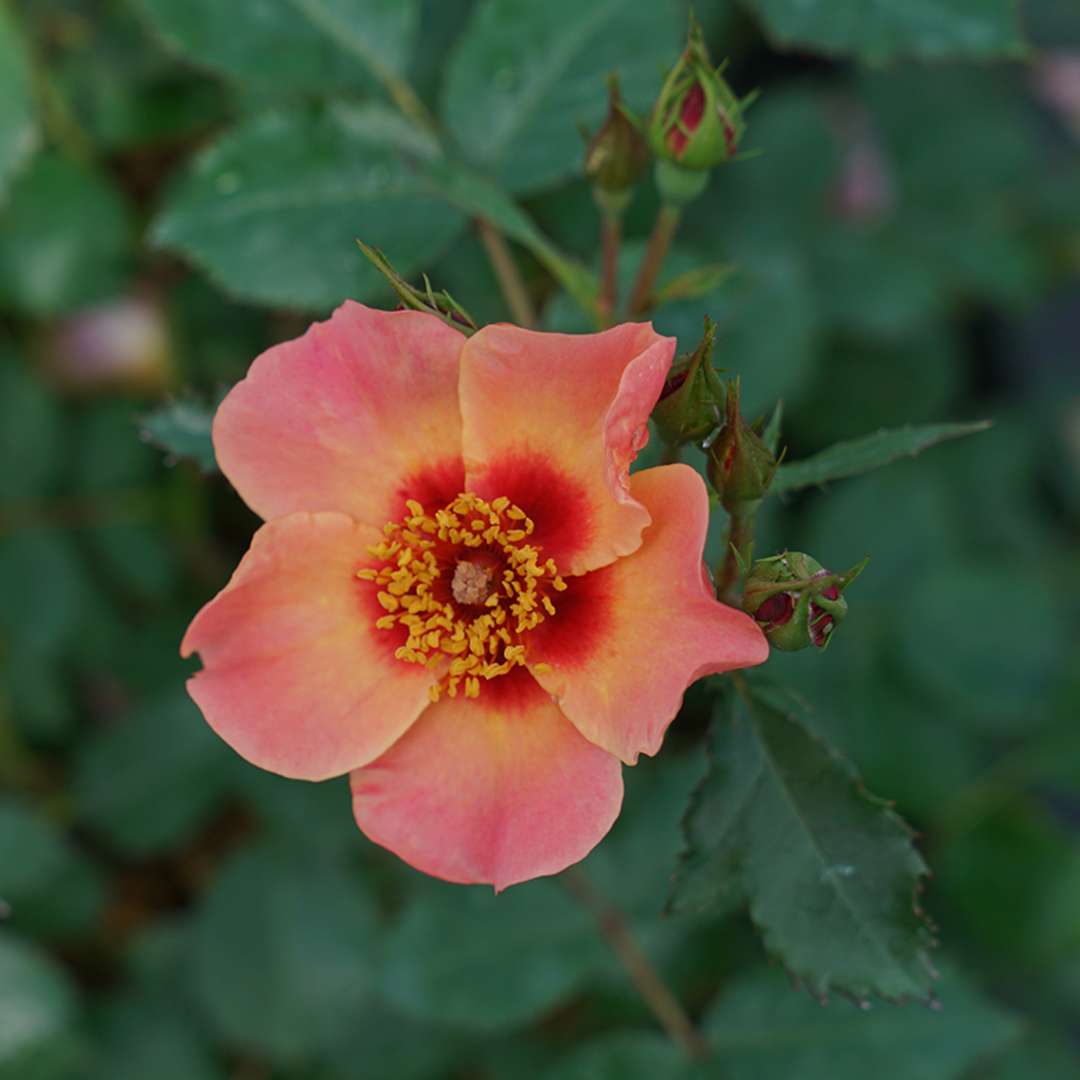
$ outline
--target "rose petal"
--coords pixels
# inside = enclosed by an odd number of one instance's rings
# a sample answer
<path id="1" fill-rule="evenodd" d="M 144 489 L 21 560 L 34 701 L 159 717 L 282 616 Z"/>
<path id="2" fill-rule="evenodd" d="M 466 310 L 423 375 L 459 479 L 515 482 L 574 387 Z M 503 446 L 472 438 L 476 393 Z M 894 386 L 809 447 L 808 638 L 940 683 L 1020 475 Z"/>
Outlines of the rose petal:
<path id="1" fill-rule="evenodd" d="M 533 538 L 564 573 L 579 574 L 635 551 L 650 517 L 645 509 L 628 491 L 628 467 L 647 439 L 647 420 L 671 363 L 676 340 L 657 335 L 649 324 L 625 324 L 598 334 L 572 335 L 531 332 L 507 325 L 487 326 L 469 339 L 462 350 L 460 391 L 468 488 L 487 498 L 507 496 L 533 518 L 536 528 Z"/>
<path id="2" fill-rule="evenodd" d="M 347 300 L 326 322 L 314 323 L 302 337 L 274 346 L 255 359 L 246 378 L 236 385 L 221 404 L 213 423 L 213 439 L 219 466 L 251 508 L 266 520 L 296 511 L 340 511 L 376 527 L 402 515 L 405 497 L 434 498 L 442 505 L 464 489 L 460 459 L 461 425 L 457 391 L 460 350 L 465 337 L 432 315 L 408 311 L 382 313 Z"/>
<path id="3" fill-rule="evenodd" d="M 445 698 L 429 708 L 409 732 L 378 760 L 351 774 L 355 817 L 363 833 L 423 872 L 457 883 L 492 883 L 497 890 L 539 876 L 553 874 L 582 859 L 608 831 L 619 812 L 622 796 L 621 766 L 616 758 L 585 740 L 523 669 L 482 685 L 479 699 Z"/>
<path id="4" fill-rule="evenodd" d="M 710 511 L 703 480 L 687 465 L 670 465 L 647 470 L 631 477 L 631 492 L 653 516 L 638 552 L 571 582 L 566 592 L 555 596 L 556 614 L 530 632 L 527 644 L 529 663 L 539 683 L 556 698 L 564 712 L 587 738 L 632 765 L 640 753 L 656 754 L 667 727 L 678 712 L 686 687 L 704 675 L 756 665 L 767 659 L 769 648 L 763 633 L 748 615 L 717 602 L 701 562 Z"/>
<path id="5" fill-rule="evenodd" d="M 340 775 L 377 757 L 405 731 L 429 702 L 428 691 L 437 676 L 423 667 L 394 659 L 395 635 L 374 628 L 380 613 L 372 584 L 356 579 L 355 572 L 381 534 L 338 513 L 288 515 L 262 526 L 227 586 L 196 615 L 183 640 L 182 656 L 199 652 L 204 667 L 188 681 L 189 691 L 213 729 L 241 755 L 260 767 L 291 777 L 315 780 Z"/>

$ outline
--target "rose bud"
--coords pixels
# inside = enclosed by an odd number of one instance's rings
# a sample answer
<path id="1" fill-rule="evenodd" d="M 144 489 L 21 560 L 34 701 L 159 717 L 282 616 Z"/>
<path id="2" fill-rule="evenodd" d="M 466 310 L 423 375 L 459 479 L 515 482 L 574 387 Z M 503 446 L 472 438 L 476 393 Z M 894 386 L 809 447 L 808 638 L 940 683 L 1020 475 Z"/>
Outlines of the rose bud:
<path id="1" fill-rule="evenodd" d="M 848 608 L 842 593 L 867 565 L 866 559 L 842 574 L 831 573 L 810 556 L 800 552 L 785 553 L 756 561 L 746 581 L 743 602 L 744 609 L 753 616 L 773 646 L 784 651 L 796 651 L 811 645 L 823 650 L 831 640 L 836 625 L 846 616 Z"/>
<path id="2" fill-rule="evenodd" d="M 708 448 L 707 474 L 710 482 L 719 495 L 722 504 L 729 513 L 745 513 L 755 507 L 767 493 L 778 465 L 776 456 L 763 440 L 760 434 L 744 421 L 739 411 L 739 384 L 737 379 L 728 384 L 725 407 L 725 423 L 718 437 Z"/>
<path id="3" fill-rule="evenodd" d="M 713 68 L 700 26 L 692 17 L 686 47 L 666 79 L 651 115 L 648 134 L 651 147 L 658 157 L 687 170 L 706 170 L 736 157 L 745 129 L 744 111 L 756 95 L 740 100 L 722 76 L 724 65 L 717 69 Z"/>
<path id="4" fill-rule="evenodd" d="M 584 165 L 584 171 L 591 184 L 596 202 L 605 213 L 617 215 L 624 211 L 630 200 L 633 188 L 648 163 L 649 151 L 636 123 L 627 111 L 621 99 L 617 77 L 613 74 L 609 80 L 609 106 L 607 116 L 600 128 L 587 141 Z"/>
<path id="5" fill-rule="evenodd" d="M 694 351 L 678 358 L 671 368 L 652 416 L 663 439 L 673 447 L 705 439 L 721 423 L 726 395 L 725 389 L 712 364 L 711 359 L 717 325 L 706 316 L 702 340 Z"/>

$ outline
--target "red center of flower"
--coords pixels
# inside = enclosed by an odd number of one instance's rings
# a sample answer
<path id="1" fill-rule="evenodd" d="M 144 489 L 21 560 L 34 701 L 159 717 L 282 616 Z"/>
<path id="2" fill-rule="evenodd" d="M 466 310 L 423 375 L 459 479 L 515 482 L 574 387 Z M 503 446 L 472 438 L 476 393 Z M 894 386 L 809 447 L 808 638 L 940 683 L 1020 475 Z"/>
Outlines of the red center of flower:
<path id="1" fill-rule="evenodd" d="M 490 501 L 465 492 L 431 515 L 415 499 L 407 502 L 409 513 L 399 522 L 386 523 L 383 541 L 369 549 L 380 565 L 360 569 L 356 576 L 377 586 L 377 600 L 386 613 L 375 622 L 380 630 L 405 629 L 408 638 L 394 653 L 398 659 L 444 671 L 443 677 L 431 689 L 432 700 L 438 700 L 444 690 L 453 698 L 461 688 L 467 697 L 478 697 L 481 679 L 493 679 L 526 662 L 525 636 L 555 610 L 551 594 L 567 588 L 552 559 L 541 560 L 539 548 L 527 541 L 535 526 L 525 513 L 503 496 Z"/>

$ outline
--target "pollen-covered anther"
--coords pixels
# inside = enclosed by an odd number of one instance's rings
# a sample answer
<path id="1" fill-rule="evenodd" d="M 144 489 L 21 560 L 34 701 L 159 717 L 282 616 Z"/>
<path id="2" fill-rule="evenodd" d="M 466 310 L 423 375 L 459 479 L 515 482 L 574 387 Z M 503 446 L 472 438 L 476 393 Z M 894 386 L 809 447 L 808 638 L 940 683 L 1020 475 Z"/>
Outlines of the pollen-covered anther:
<path id="1" fill-rule="evenodd" d="M 527 633 L 557 611 L 551 595 L 567 588 L 552 559 L 541 560 L 539 547 L 526 542 L 534 529 L 533 522 L 504 496 L 489 501 L 465 492 L 431 515 L 416 500 L 408 500 L 406 517 L 383 527 L 384 540 L 368 549 L 379 565 L 357 571 L 358 578 L 375 586 L 375 598 L 381 611 L 374 623 L 379 630 L 406 630 L 405 640 L 394 652 L 399 661 L 421 664 L 444 673 L 430 691 L 434 701 L 444 692 L 454 698 L 460 689 L 466 697 L 478 697 L 482 680 L 496 678 L 527 662 Z"/>

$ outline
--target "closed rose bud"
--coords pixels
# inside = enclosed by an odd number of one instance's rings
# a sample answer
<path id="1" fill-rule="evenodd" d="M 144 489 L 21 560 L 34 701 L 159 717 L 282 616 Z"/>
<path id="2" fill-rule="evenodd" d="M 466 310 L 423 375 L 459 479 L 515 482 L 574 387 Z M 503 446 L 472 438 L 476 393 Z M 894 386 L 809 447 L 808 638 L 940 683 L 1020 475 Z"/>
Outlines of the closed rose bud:
<path id="1" fill-rule="evenodd" d="M 716 324 L 706 316 L 702 340 L 693 353 L 678 358 L 672 367 L 652 416 L 662 437 L 673 447 L 705 439 L 721 423 L 726 395 L 724 386 L 712 365 L 711 357 L 716 331 Z"/>
<path id="2" fill-rule="evenodd" d="M 787 552 L 755 562 L 746 581 L 743 602 L 744 609 L 753 616 L 773 646 L 784 651 L 796 651 L 811 645 L 823 650 L 831 640 L 835 627 L 846 617 L 848 606 L 842 593 L 867 565 L 867 559 L 841 574 L 832 573 L 810 556 L 800 552 Z"/>
<path id="3" fill-rule="evenodd" d="M 713 68 L 699 24 L 692 18 L 685 51 L 667 77 L 651 116 L 649 128 L 649 143 L 657 156 L 688 170 L 708 169 L 736 157 L 745 129 L 744 113 L 753 96 L 740 100 L 722 76 L 723 67 Z"/>
<path id="4" fill-rule="evenodd" d="M 745 512 L 766 496 L 777 468 L 777 458 L 756 431 L 742 419 L 739 407 L 739 384 L 736 380 L 729 383 L 726 396 L 724 425 L 718 437 L 710 446 L 708 452 L 707 473 L 710 482 L 720 497 L 721 503 L 729 513 Z"/>
<path id="5" fill-rule="evenodd" d="M 649 161 L 649 149 L 635 122 L 631 118 L 622 102 L 617 78 L 613 75 L 609 81 L 609 103 L 608 114 L 600 128 L 588 140 L 585 157 L 584 170 L 592 186 L 595 200 L 606 213 L 620 214 L 629 202 L 633 188 Z"/>

